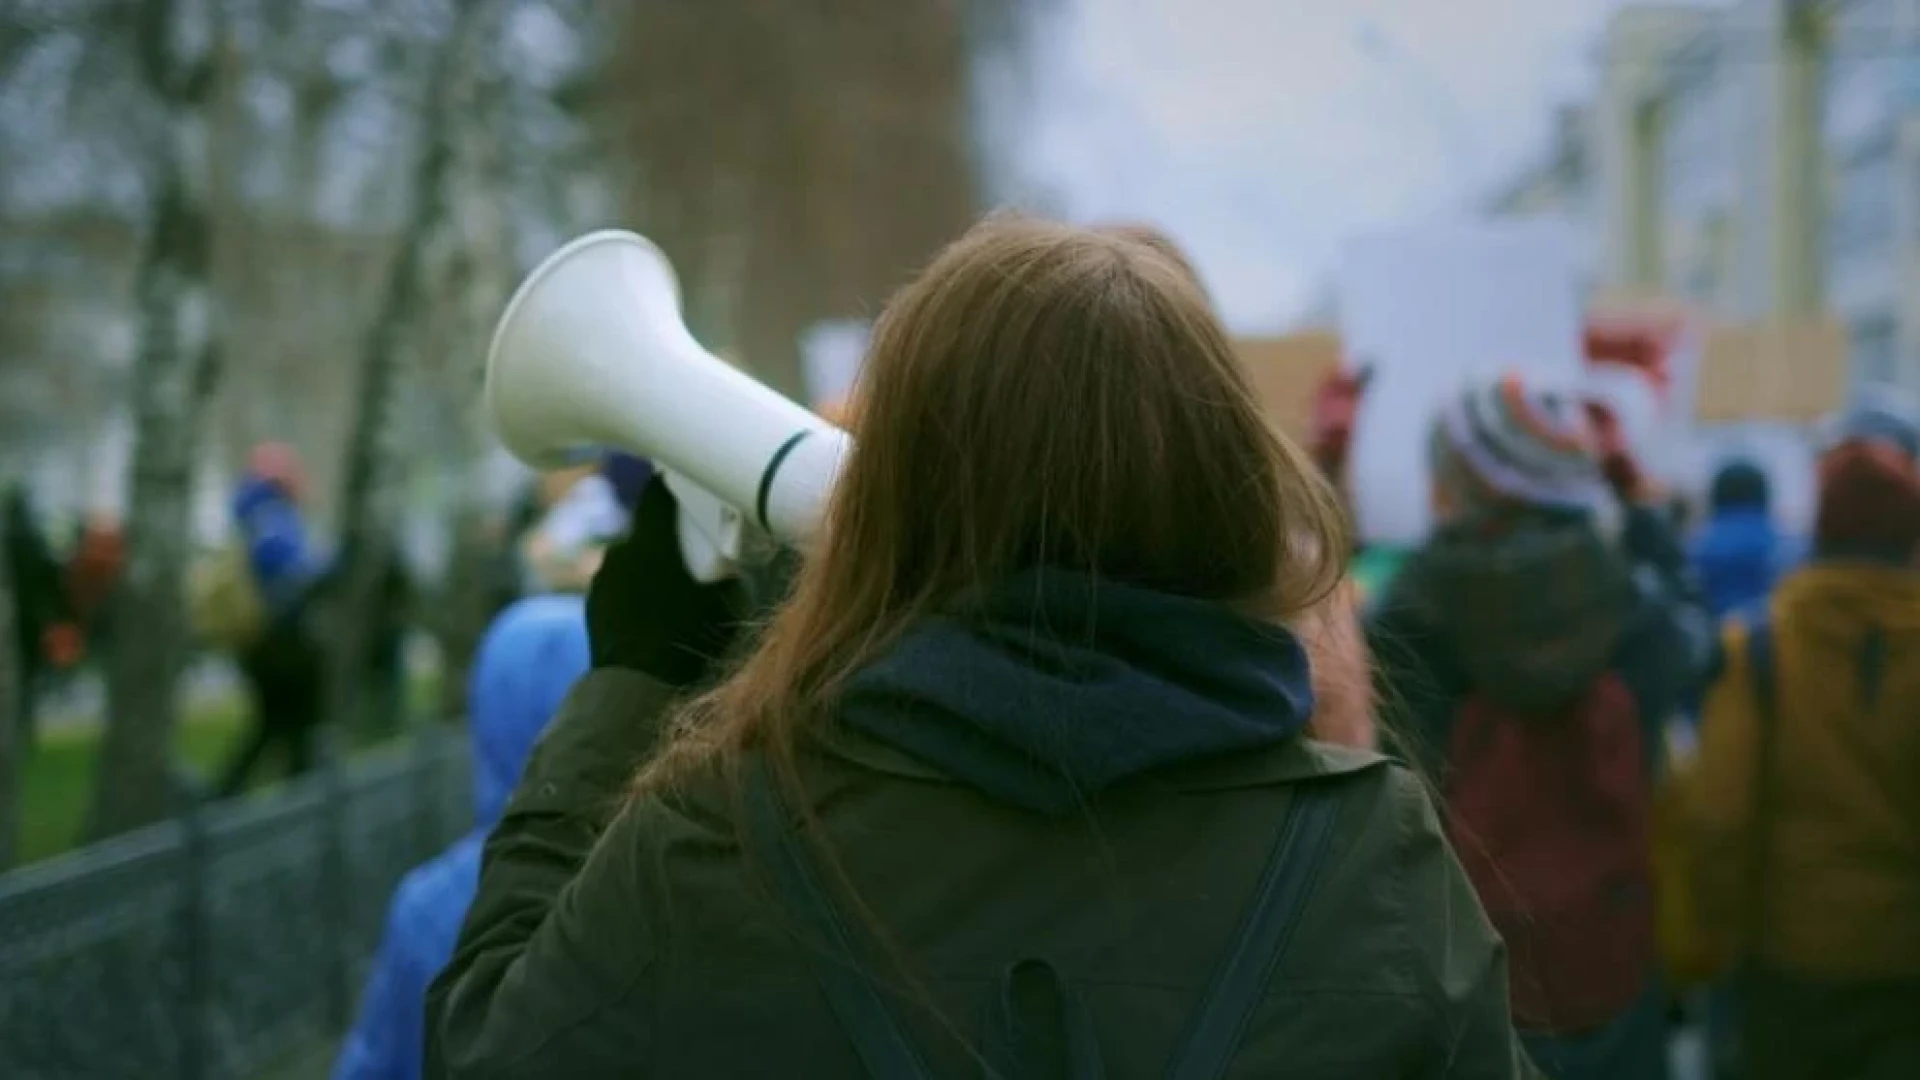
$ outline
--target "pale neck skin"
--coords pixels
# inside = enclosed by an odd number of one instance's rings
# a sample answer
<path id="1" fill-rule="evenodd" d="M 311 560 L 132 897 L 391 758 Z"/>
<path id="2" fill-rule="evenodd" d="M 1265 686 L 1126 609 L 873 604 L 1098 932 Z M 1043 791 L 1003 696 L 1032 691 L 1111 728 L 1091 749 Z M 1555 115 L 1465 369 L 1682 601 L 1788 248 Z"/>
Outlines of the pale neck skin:
<path id="1" fill-rule="evenodd" d="M 1360 620 L 1357 590 L 1351 581 L 1344 582 L 1321 605 L 1298 620 L 1292 628 L 1307 650 L 1317 706 L 1308 730 L 1314 738 L 1326 742 L 1364 749 L 1374 749 L 1377 735 L 1374 717 L 1370 658 Z"/>

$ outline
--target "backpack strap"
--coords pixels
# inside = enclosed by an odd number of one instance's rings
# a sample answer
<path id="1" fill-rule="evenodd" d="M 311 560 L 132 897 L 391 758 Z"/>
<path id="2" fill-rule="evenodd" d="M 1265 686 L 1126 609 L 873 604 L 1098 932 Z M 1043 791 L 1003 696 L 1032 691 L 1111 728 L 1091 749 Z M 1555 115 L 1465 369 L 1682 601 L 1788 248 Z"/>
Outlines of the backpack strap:
<path id="1" fill-rule="evenodd" d="M 1275 841 L 1253 899 L 1239 931 L 1214 978 L 1167 1073 L 1169 1080 L 1212 1080 L 1225 1074 L 1256 1008 L 1263 999 L 1270 976 L 1286 950 L 1329 843 L 1340 800 L 1334 783 L 1310 782 L 1296 786 L 1293 803 Z"/>
<path id="2" fill-rule="evenodd" d="M 1239 929 L 1168 1069 L 1169 1080 L 1213 1080 L 1225 1074 L 1279 959 L 1284 955 L 1327 850 L 1340 801 L 1334 783 L 1300 783 Z M 775 883 L 783 902 L 827 944 L 829 955 L 808 965 L 871 1078 L 911 1080 L 932 1075 L 855 949 L 857 939 L 820 882 L 810 856 L 788 826 L 762 756 L 750 759 L 747 795 L 748 826 L 757 844 L 771 856 Z M 988 1065 L 992 1075 L 1014 1078 L 1050 1075 L 1041 1071 L 1049 1060 L 1059 1061 L 1073 1080 L 1097 1080 L 1104 1072 L 1085 1007 L 1049 962 L 1029 960 L 1011 966 L 1002 980 L 1001 997 L 989 1019 Z M 1036 1012 L 1044 1018 L 1041 1025 L 1028 1023 Z"/>
<path id="3" fill-rule="evenodd" d="M 1766 613 L 1760 613 L 1749 626 L 1746 645 L 1751 689 L 1755 704 L 1755 762 L 1743 886 L 1746 902 L 1742 905 L 1738 941 L 1742 961 L 1752 960 L 1762 933 L 1768 837 L 1777 791 L 1777 763 L 1778 695 L 1773 633 Z"/>
<path id="4" fill-rule="evenodd" d="M 812 860 L 788 825 L 763 757 L 756 755 L 750 759 L 746 797 L 748 825 L 756 843 L 771 860 L 774 881 L 783 903 L 826 944 L 828 956 L 810 959 L 809 967 L 844 1032 L 850 1037 L 869 1077 L 908 1080 L 932 1076 L 897 1016 L 884 999 L 879 986 L 855 951 L 856 937 L 820 881 Z"/>

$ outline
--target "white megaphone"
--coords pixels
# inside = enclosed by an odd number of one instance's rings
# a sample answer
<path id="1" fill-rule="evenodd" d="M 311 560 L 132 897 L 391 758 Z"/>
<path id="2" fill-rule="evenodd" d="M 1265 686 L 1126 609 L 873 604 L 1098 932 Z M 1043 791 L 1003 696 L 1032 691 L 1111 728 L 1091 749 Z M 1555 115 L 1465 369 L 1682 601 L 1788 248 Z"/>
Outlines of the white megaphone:
<path id="1" fill-rule="evenodd" d="M 498 325 L 489 350 L 484 396 L 488 415 L 507 450 L 532 467 L 552 467 L 583 446 L 620 449 L 647 458 L 662 470 L 680 505 L 679 536 L 690 573 L 700 581 L 717 581 L 731 574 L 741 553 L 743 520 L 789 542 L 806 541 L 815 530 L 850 440 L 846 433 L 704 350 L 683 324 L 677 278 L 666 256 L 653 243 L 631 232 L 607 230 L 578 237 L 547 258 L 518 287 Z"/>

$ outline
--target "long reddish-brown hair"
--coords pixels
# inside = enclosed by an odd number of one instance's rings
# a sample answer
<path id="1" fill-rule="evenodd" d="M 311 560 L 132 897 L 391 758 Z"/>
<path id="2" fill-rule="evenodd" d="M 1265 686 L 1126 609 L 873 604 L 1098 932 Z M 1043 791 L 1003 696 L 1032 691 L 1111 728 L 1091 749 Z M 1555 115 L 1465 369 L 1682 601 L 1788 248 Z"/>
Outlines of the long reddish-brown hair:
<path id="1" fill-rule="evenodd" d="M 1344 511 L 1305 453 L 1267 424 L 1222 326 L 1186 268 L 1149 245 L 1107 232 L 1001 216 L 975 226 L 898 294 L 877 321 L 850 418 L 859 436 L 790 594 L 733 674 L 683 708 L 662 749 L 636 779 L 637 792 L 652 793 L 717 765 L 729 776 L 749 747 L 765 752 L 780 787 L 797 790 L 796 750 L 830 721 L 839 688 L 910 626 L 976 587 L 1038 564 L 1076 569 L 1135 586 L 1226 602 L 1280 622 L 1295 622 L 1329 597 L 1343 577 L 1349 545 Z"/>

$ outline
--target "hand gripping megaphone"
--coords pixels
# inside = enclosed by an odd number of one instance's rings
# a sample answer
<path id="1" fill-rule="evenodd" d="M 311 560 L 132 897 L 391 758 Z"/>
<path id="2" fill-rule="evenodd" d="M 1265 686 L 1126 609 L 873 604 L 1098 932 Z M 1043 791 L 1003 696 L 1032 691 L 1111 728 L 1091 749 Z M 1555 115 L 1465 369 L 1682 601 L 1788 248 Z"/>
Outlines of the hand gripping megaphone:
<path id="1" fill-rule="evenodd" d="M 510 453 L 535 468 L 551 467 L 582 446 L 621 449 L 650 459 L 662 470 L 680 505 L 680 540 L 691 574 L 711 582 L 730 575 L 741 552 L 743 523 L 750 523 L 788 542 L 805 542 L 816 528 L 850 440 L 844 432 L 704 350 L 682 322 L 677 278 L 666 256 L 653 243 L 631 232 L 604 230 L 578 237 L 544 260 L 517 289 L 497 326 L 488 355 L 484 401 L 495 430 Z"/>

